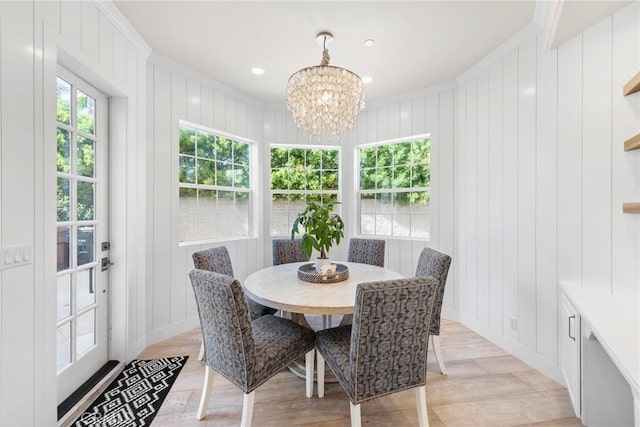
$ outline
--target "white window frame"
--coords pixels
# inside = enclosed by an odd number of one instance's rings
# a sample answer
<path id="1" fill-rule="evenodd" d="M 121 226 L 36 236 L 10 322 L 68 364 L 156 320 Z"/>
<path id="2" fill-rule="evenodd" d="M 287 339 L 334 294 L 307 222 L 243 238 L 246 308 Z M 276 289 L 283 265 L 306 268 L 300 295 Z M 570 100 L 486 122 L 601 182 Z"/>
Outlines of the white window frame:
<path id="1" fill-rule="evenodd" d="M 265 164 L 267 165 L 266 172 L 267 187 L 269 190 L 269 215 L 268 224 L 269 236 L 273 238 L 290 237 L 290 232 L 285 235 L 273 233 L 273 197 L 274 193 L 281 194 L 296 194 L 309 195 L 336 194 L 336 198 L 339 203 L 333 208 L 337 213 L 341 215 L 342 192 L 343 186 L 342 163 L 342 147 L 333 145 L 319 144 L 274 144 L 269 144 Z M 337 190 L 273 190 L 271 187 L 271 150 L 274 148 L 303 149 L 334 150 L 338 152 L 338 163 L 337 167 L 338 175 L 338 186 Z"/>
<path id="2" fill-rule="evenodd" d="M 362 234 L 362 217 L 361 194 L 367 194 L 398 193 L 413 192 L 428 192 L 430 199 L 429 205 L 432 206 L 433 202 L 431 186 L 421 187 L 393 188 L 366 190 L 361 190 L 360 185 L 360 150 L 366 148 L 410 142 L 421 139 L 429 139 L 432 144 L 430 133 L 416 135 L 356 145 L 354 148 L 354 186 L 356 197 L 356 236 L 366 238 L 375 237 L 385 239 L 420 241 L 431 242 L 431 227 L 429 227 L 428 233 L 429 237 L 424 237 L 404 236 L 398 236 L 383 234 Z M 430 145 L 429 155 L 431 155 L 432 150 Z M 431 160 L 429 163 L 431 171 Z"/>
<path id="3" fill-rule="evenodd" d="M 178 231 L 179 246 L 186 246 L 220 242 L 251 239 L 256 238 L 255 209 L 255 192 L 256 172 L 253 166 L 257 164 L 257 142 L 248 138 L 215 129 L 184 120 L 179 120 L 178 137 L 176 142 L 178 147 L 178 154 L 175 159 L 177 163 L 177 173 L 176 180 L 178 188 L 178 209 L 180 209 L 180 189 L 183 188 L 229 191 L 234 192 L 244 192 L 248 194 L 248 231 L 246 236 L 232 236 L 212 238 L 196 240 L 180 240 L 181 238 Z M 186 183 L 180 182 L 180 130 L 183 128 L 188 128 L 239 142 L 247 143 L 249 147 L 249 185 L 248 189 L 215 185 L 209 185 Z"/>

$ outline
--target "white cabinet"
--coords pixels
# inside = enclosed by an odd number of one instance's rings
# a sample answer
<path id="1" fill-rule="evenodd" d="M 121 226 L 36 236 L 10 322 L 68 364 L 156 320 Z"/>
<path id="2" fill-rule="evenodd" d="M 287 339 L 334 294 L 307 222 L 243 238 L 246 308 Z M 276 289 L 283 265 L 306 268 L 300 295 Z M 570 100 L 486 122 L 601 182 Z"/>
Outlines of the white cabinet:
<path id="1" fill-rule="evenodd" d="M 560 303 L 558 323 L 559 359 L 565 383 L 576 414 L 586 426 L 593 427 L 608 426 L 640 427 L 640 312 L 637 299 L 618 295 L 612 295 L 607 288 L 600 289 L 586 288 L 572 282 L 561 282 Z"/>
<path id="2" fill-rule="evenodd" d="M 580 350 L 580 317 L 576 309 L 567 298 L 563 292 L 561 295 L 561 305 L 559 324 L 560 364 L 565 382 L 576 416 L 580 418 L 581 412 L 581 396 L 580 371 L 581 367 Z"/>

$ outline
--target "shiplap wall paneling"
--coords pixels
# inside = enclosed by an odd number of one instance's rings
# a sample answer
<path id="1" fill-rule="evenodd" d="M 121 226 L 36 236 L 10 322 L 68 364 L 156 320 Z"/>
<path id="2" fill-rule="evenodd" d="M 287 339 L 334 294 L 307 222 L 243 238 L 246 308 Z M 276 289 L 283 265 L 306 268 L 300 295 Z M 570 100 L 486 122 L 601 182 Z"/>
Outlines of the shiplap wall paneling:
<path id="1" fill-rule="evenodd" d="M 70 1 L 62 2 L 61 0 L 60 5 L 60 43 L 72 55 L 78 58 L 82 58 L 82 48 L 81 44 L 82 38 L 82 19 L 83 15 L 82 10 L 85 2 L 79 1 Z"/>
<path id="2" fill-rule="evenodd" d="M 179 172 L 179 146 L 180 120 L 185 119 L 189 121 L 193 118 L 195 122 L 199 123 L 200 111 L 189 98 L 187 78 L 180 73 L 171 71 L 171 116 L 170 120 L 171 130 L 169 141 L 170 167 L 163 172 L 169 177 L 169 186 L 164 189 L 170 196 L 169 205 L 162 211 L 170 213 L 170 264 L 171 268 L 170 279 L 170 323 L 175 324 L 186 319 L 186 299 L 187 265 L 186 248 L 177 244 L 180 240 L 179 233 L 179 219 L 180 215 L 179 202 L 179 189 L 177 183 Z M 195 85 L 192 81 L 192 91 Z M 190 109 L 187 105 L 192 104 Z"/>
<path id="3" fill-rule="evenodd" d="M 153 66 L 153 82 L 149 83 L 152 88 L 154 101 L 153 112 L 153 136 L 154 156 L 153 160 L 154 204 L 152 209 L 153 221 L 153 280 L 149 283 L 152 290 L 152 302 L 153 322 L 150 329 L 155 330 L 171 325 L 171 270 L 172 266 L 171 259 L 172 249 L 171 233 L 172 227 L 171 208 L 172 184 L 171 180 L 172 174 L 166 172 L 172 170 L 171 147 L 171 113 L 172 109 L 171 88 L 171 71 L 159 66 Z"/>
<path id="4" fill-rule="evenodd" d="M 81 30 L 82 34 L 81 41 L 81 48 L 84 55 L 84 60 L 92 64 L 99 64 L 99 17 L 100 13 L 96 4 L 88 1 L 81 1 Z"/>
<path id="5" fill-rule="evenodd" d="M 568 280 L 582 284 L 582 150 L 582 79 L 575 76 L 582 76 L 582 34 L 561 45 L 558 49 L 558 206 L 558 280 Z"/>
<path id="6" fill-rule="evenodd" d="M 441 174 L 439 163 L 441 148 L 441 144 L 439 124 L 439 99 L 438 94 L 430 94 L 425 98 L 421 97 L 413 100 L 412 105 L 413 118 L 412 121 L 412 134 L 415 135 L 429 133 L 431 142 L 430 151 L 430 169 L 431 173 L 430 186 L 430 190 L 431 200 L 437 200 L 437 203 L 430 205 L 430 245 L 435 248 L 440 248 L 439 211 L 438 206 L 441 200 L 442 195 L 440 189 Z M 443 171 L 443 173 L 452 173 L 449 171 Z"/>
<path id="7" fill-rule="evenodd" d="M 146 292 L 145 299 L 147 309 L 145 313 L 145 327 L 144 334 L 155 327 L 155 295 L 156 291 L 155 280 L 156 275 L 155 268 L 156 263 L 155 240 L 155 233 L 156 229 L 155 222 L 156 215 L 155 210 L 155 194 L 156 188 L 155 177 L 156 173 L 155 160 L 156 155 L 155 128 L 156 123 L 155 108 L 155 100 L 157 95 L 155 90 L 156 84 L 155 77 L 156 71 L 155 66 L 151 63 L 147 63 L 145 67 L 146 74 L 147 96 L 144 104 L 147 110 L 146 130 L 147 140 L 147 146 L 145 157 L 148 167 L 146 171 L 146 193 L 145 206 L 148 218 L 145 222 L 145 230 L 147 237 L 146 242 L 146 254 L 148 255 L 144 261 L 148 292 Z"/>
<path id="8" fill-rule="evenodd" d="M 437 212 L 438 216 L 439 250 L 453 257 L 454 253 L 454 143 L 454 92 L 450 90 L 439 94 L 438 107 L 438 127 L 439 131 L 437 164 L 439 172 L 438 177 L 438 187 L 439 191 Z M 453 310 L 457 309 L 456 303 L 455 280 L 455 269 L 452 264 L 449 271 L 445 293 L 444 307 Z"/>
<path id="9" fill-rule="evenodd" d="M 557 360 L 557 317 L 549 314 L 557 312 L 557 175 L 557 50 L 545 51 L 542 37 L 538 37 L 536 49 L 537 70 L 536 75 L 536 97 L 537 101 L 536 112 L 536 168 L 535 172 L 536 184 L 535 228 L 536 290 L 536 321 L 535 328 L 536 334 L 537 352 L 547 360 L 555 364 Z"/>
<path id="10" fill-rule="evenodd" d="M 133 198 L 128 201 L 135 212 L 136 221 L 130 221 L 131 225 L 128 241 L 134 240 L 137 255 L 132 266 L 135 270 L 135 305 L 129 305 L 130 319 L 135 319 L 135 332 L 131 334 L 137 344 L 134 348 L 129 348 L 129 356 L 132 357 L 138 354 L 138 349 L 146 344 L 146 332 L 147 328 L 146 313 L 150 308 L 147 303 L 146 292 L 148 284 L 146 263 L 150 253 L 146 245 L 149 236 L 146 229 L 147 217 L 147 201 L 150 197 L 147 187 L 148 167 L 149 167 L 147 154 L 150 144 L 146 132 L 148 127 L 139 123 L 144 119 L 145 124 L 149 122 L 146 111 L 147 105 L 147 89 L 146 82 L 147 70 L 146 59 L 136 54 L 132 46 L 126 43 L 127 70 L 131 67 L 128 65 L 135 62 L 135 73 L 127 71 L 127 84 L 129 88 L 135 86 L 135 103 L 131 96 L 127 101 L 133 104 L 132 109 L 136 110 L 136 120 L 128 120 L 128 132 L 138 143 L 134 158 L 134 164 L 129 167 L 134 169 L 136 191 L 131 193 Z M 114 43 L 116 53 L 119 49 L 120 44 Z M 117 80 L 119 73 L 115 67 L 114 75 Z M 120 62 L 114 61 L 114 67 Z M 118 53 L 113 56 L 118 57 Z"/>
<path id="11" fill-rule="evenodd" d="M 218 130 L 222 130 L 226 129 L 226 115 L 227 111 L 226 104 L 226 95 L 220 92 L 216 91 L 214 93 L 214 128 Z"/>
<path id="12" fill-rule="evenodd" d="M 518 319 L 518 225 L 518 189 L 519 183 L 518 164 L 519 134 L 518 130 L 519 104 L 518 77 L 518 51 L 514 50 L 505 56 L 502 61 L 503 85 L 502 89 L 503 127 L 503 182 L 503 210 L 502 214 L 503 222 L 502 244 L 503 248 L 503 327 L 504 335 L 513 340 L 518 340 L 518 332 L 510 328 L 510 318 Z"/>
<path id="13" fill-rule="evenodd" d="M 0 193 L 2 212 L 0 228 L 1 243 L 3 247 L 28 244 L 33 245 L 34 203 L 33 191 L 34 185 L 34 144 L 32 130 L 34 120 L 33 57 L 24 53 L 25 46 L 33 46 L 33 3 L 2 3 L 0 7 L 0 31 L 0 55 L 1 63 L 0 74 L 2 127 L 0 131 Z M 0 390 L 0 425 L 31 424 L 35 422 L 32 402 L 36 377 L 34 370 L 34 336 L 36 332 L 34 305 L 35 293 L 33 263 L 19 267 L 2 270 L 0 274 Z"/>
<path id="14" fill-rule="evenodd" d="M 99 27 L 98 25 L 99 36 L 98 43 L 99 47 L 98 54 L 98 61 L 102 73 L 106 75 L 112 75 L 114 72 L 114 26 L 106 16 L 101 12 L 99 12 Z"/>
<path id="15" fill-rule="evenodd" d="M 611 99 L 612 95 L 611 72 L 612 18 L 607 18 L 584 32 L 582 49 L 583 53 L 583 122 L 582 135 L 583 141 L 582 162 L 583 244 L 583 287 L 610 289 L 611 283 L 611 167 Z M 619 97 L 621 88 L 616 88 L 616 93 Z M 621 142 L 617 141 L 616 148 L 620 147 Z"/>
<path id="16" fill-rule="evenodd" d="M 477 265 L 476 270 L 477 296 L 477 319 L 484 325 L 489 325 L 490 307 L 489 276 L 489 189 L 488 185 L 489 175 L 489 71 L 485 70 L 477 75 L 477 118 L 476 131 L 477 135 L 476 146 L 476 227 L 477 231 L 476 240 Z"/>
<path id="17" fill-rule="evenodd" d="M 466 85 L 466 133 L 467 137 L 466 146 L 463 154 L 466 158 L 465 172 L 466 176 L 466 190 L 467 204 L 465 213 L 466 231 L 466 284 L 467 288 L 465 296 L 467 300 L 466 314 L 475 320 L 477 316 L 478 292 L 477 257 L 478 248 L 477 211 L 478 207 L 477 190 L 477 151 L 478 147 L 477 140 L 477 78 L 472 78 Z"/>
<path id="18" fill-rule="evenodd" d="M 502 246 L 502 236 L 503 232 L 502 217 L 503 170 L 502 165 L 503 124 L 502 117 L 502 62 L 498 61 L 489 68 L 489 114 L 488 197 L 489 219 L 488 229 L 489 285 L 489 327 L 493 332 L 501 333 L 503 321 L 502 314 L 503 295 L 502 282 L 503 257 Z"/>
<path id="19" fill-rule="evenodd" d="M 639 285 L 640 281 L 638 266 L 639 256 L 638 219 L 636 215 L 623 214 L 621 207 L 623 202 L 640 199 L 640 155 L 638 151 L 626 152 L 622 150 L 620 142 L 639 132 L 640 100 L 639 95 L 620 97 L 617 92 L 637 71 L 640 62 L 638 33 L 640 4 L 635 1 L 632 5 L 615 14 L 613 18 L 612 62 L 613 66 L 612 79 L 612 197 L 611 207 L 612 229 L 612 293 L 627 296 L 638 300 L 640 293 Z"/>
<path id="20" fill-rule="evenodd" d="M 536 46 L 535 39 L 531 39 L 521 46 L 518 51 L 518 171 L 519 177 L 518 186 L 518 321 L 519 343 L 529 349 L 535 352 L 536 346 L 536 305 L 537 299 L 535 274 L 536 262 L 535 218 L 536 170 Z"/>
<path id="21" fill-rule="evenodd" d="M 467 228 L 466 217 L 466 213 L 468 205 L 467 199 L 466 182 L 467 178 L 466 173 L 466 143 L 467 139 L 466 116 L 467 114 L 466 109 L 467 105 L 466 96 L 466 85 L 461 85 L 457 90 L 457 103 L 455 128 L 459 133 L 459 137 L 455 139 L 454 150 L 454 169 L 455 173 L 454 188 L 454 192 L 456 223 L 456 227 L 454 231 L 457 233 L 455 243 L 453 261 L 452 265 L 455 269 L 457 277 L 457 286 L 460 317 L 465 317 L 468 310 L 467 290 L 468 288 L 467 282 L 466 253 L 467 249 L 466 244 Z"/>

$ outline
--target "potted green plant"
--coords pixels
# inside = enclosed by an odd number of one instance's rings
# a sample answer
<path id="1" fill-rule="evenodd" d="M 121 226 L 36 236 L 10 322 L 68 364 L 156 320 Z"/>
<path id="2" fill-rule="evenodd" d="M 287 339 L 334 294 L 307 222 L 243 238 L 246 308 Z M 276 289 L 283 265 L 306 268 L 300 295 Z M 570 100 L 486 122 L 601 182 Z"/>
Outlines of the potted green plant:
<path id="1" fill-rule="evenodd" d="M 339 202 L 332 202 L 325 204 L 320 204 L 313 202 L 309 202 L 303 212 L 299 213 L 293 224 L 291 232 L 291 240 L 295 238 L 296 233 L 302 234 L 301 249 L 310 258 L 313 250 L 319 251 L 320 255 L 316 260 L 316 271 L 325 273 L 330 269 L 331 263 L 327 255 L 327 251 L 335 244 L 339 244 L 342 237 L 344 237 L 343 231 L 344 225 L 343 221 L 339 215 L 333 211 L 334 205 Z M 302 226 L 304 231 L 300 232 L 299 227 Z"/>

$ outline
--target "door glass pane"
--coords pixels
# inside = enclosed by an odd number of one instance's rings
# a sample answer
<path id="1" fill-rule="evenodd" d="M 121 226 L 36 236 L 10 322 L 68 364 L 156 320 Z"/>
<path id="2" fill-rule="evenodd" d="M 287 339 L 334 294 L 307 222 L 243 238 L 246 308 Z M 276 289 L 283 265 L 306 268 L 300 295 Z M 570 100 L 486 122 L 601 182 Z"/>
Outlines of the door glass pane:
<path id="1" fill-rule="evenodd" d="M 70 180 L 66 178 L 60 178 L 60 176 L 57 180 L 57 221 L 69 221 L 71 217 L 70 216 Z"/>
<path id="2" fill-rule="evenodd" d="M 77 310 L 81 310 L 95 302 L 95 292 L 94 271 L 94 267 L 87 269 L 78 271 L 77 276 Z"/>
<path id="3" fill-rule="evenodd" d="M 83 176 L 90 177 L 94 177 L 95 153 L 95 145 L 93 140 L 79 136 L 77 140 L 77 174 Z"/>
<path id="4" fill-rule="evenodd" d="M 76 336 L 77 354 L 76 352 L 77 358 L 81 356 L 95 344 L 95 309 L 91 309 L 91 310 L 81 315 L 77 319 Z"/>
<path id="5" fill-rule="evenodd" d="M 95 100 L 78 89 L 77 94 L 77 115 L 78 119 L 77 126 L 79 130 L 91 134 L 95 134 Z"/>
<path id="6" fill-rule="evenodd" d="M 94 261 L 94 226 L 78 226 L 77 247 L 77 265 L 80 266 Z"/>
<path id="7" fill-rule="evenodd" d="M 70 145 L 69 132 L 66 130 L 57 127 L 57 171 L 66 173 L 70 172 Z"/>
<path id="8" fill-rule="evenodd" d="M 70 227 L 58 227 L 57 232 L 57 271 L 61 271 L 70 268 L 70 249 L 69 245 L 70 241 Z"/>
<path id="9" fill-rule="evenodd" d="M 66 124 L 70 124 L 71 109 L 71 105 L 70 92 L 71 88 L 70 84 L 63 80 L 57 77 L 57 121 Z"/>
<path id="10" fill-rule="evenodd" d="M 77 220 L 79 221 L 95 219 L 94 214 L 95 211 L 94 206 L 94 183 L 83 181 L 77 181 Z"/>
<path id="11" fill-rule="evenodd" d="M 71 275 L 69 274 L 57 277 L 57 320 L 59 321 L 67 317 L 71 314 Z"/>
<path id="12" fill-rule="evenodd" d="M 71 323 L 67 323 L 62 325 L 57 328 L 57 370 L 59 371 L 63 368 L 71 363 Z"/>

